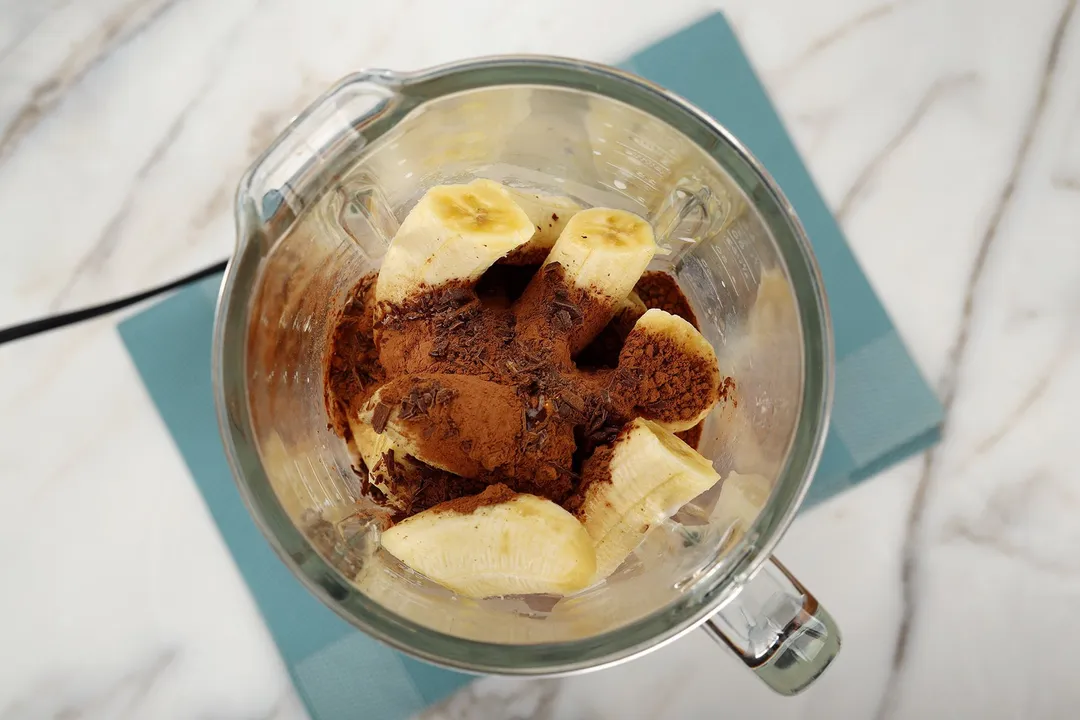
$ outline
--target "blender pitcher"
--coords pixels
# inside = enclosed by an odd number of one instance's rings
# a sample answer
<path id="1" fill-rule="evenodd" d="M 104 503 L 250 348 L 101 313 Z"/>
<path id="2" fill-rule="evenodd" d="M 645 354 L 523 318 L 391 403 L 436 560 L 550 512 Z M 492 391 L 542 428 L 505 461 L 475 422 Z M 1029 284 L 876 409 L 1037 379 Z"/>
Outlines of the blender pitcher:
<path id="1" fill-rule="evenodd" d="M 788 695 L 803 689 L 821 673 L 840 648 L 839 632 L 828 613 L 770 554 L 791 521 L 814 472 L 827 427 L 832 383 L 832 337 L 822 283 L 802 227 L 783 195 L 750 154 L 714 120 L 681 99 L 641 79 L 604 66 L 563 59 L 502 57 L 468 61 L 415 73 L 372 71 L 347 77 L 297 118 L 244 176 L 237 195 L 238 246 L 223 283 L 214 336 L 214 393 L 226 451 L 241 493 L 273 548 L 304 584 L 339 615 L 366 633 L 408 654 L 458 670 L 501 674 L 554 675 L 602 667 L 651 650 L 700 625 L 735 652 L 772 688 Z M 384 514 L 362 493 L 350 448 L 328 429 L 323 386 L 329 335 L 352 286 L 375 269 L 403 216 L 429 187 L 478 177 L 596 206 L 627 209 L 651 221 L 661 250 L 650 267 L 675 274 L 718 355 L 722 373 L 736 380 L 735 401 L 720 404 L 707 419 L 699 448 L 724 479 L 652 531 L 618 571 L 599 585 L 570 597 L 516 596 L 478 600 L 463 598 L 413 572 L 378 547 Z"/>

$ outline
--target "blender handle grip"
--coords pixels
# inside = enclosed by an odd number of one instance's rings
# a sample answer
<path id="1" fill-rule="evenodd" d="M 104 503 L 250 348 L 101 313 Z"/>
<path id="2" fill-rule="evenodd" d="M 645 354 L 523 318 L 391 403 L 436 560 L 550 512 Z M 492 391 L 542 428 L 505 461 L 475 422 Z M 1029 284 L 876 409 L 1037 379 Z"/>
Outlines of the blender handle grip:
<path id="1" fill-rule="evenodd" d="M 254 223 L 275 222 L 283 227 L 288 225 L 312 199 L 316 192 L 304 186 L 318 186 L 317 175 L 327 164 L 339 156 L 343 147 L 350 146 L 355 154 L 367 145 L 367 127 L 387 114 L 399 99 L 400 78 L 389 70 L 368 70 L 345 77 L 298 115 L 247 171 L 239 184 L 238 205 L 250 204 Z M 247 234 L 242 230 L 238 235 L 242 243 Z M 240 215 L 241 229 L 248 218 Z"/>
<path id="2" fill-rule="evenodd" d="M 841 641 L 839 629 L 831 616 L 793 575 L 775 557 L 770 557 L 766 565 L 742 587 L 738 595 L 707 620 L 702 627 L 714 640 L 727 646 L 770 688 L 782 695 L 794 695 L 805 689 L 822 674 L 839 652 Z"/>

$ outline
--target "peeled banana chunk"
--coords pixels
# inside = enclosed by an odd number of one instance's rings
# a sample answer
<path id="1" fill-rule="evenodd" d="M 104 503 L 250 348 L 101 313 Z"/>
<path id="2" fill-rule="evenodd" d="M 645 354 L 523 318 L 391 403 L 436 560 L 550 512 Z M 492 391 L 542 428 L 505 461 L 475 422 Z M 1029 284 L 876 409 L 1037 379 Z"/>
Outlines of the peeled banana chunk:
<path id="1" fill-rule="evenodd" d="M 584 465 L 582 489 L 570 505 L 593 541 L 597 556 L 596 581 L 605 578 L 617 569 L 653 526 L 671 517 L 684 505 L 714 485 L 720 479 L 710 462 L 669 431 L 655 422 L 639 418 L 627 424 L 611 445 L 600 448 Z"/>
<path id="2" fill-rule="evenodd" d="M 532 280 L 514 307 L 520 318 L 542 317 L 553 326 L 559 336 L 567 338 L 570 352 L 575 355 L 586 346 L 608 323 L 628 296 L 656 252 L 656 245 L 651 226 L 645 220 L 630 212 L 607 208 L 592 208 L 575 213 L 567 223 L 547 256 L 544 265 Z"/>
<path id="3" fill-rule="evenodd" d="M 474 598 L 537 593 L 569 594 L 582 590 L 591 582 L 596 570 L 596 556 L 591 539 L 577 519 L 557 504 L 534 495 L 516 494 L 504 485 L 493 485 L 479 495 L 456 499 L 415 515 L 382 533 L 382 545 L 386 550 L 417 572 L 461 595 Z"/>
<path id="4" fill-rule="evenodd" d="M 507 189 L 493 180 L 479 179 L 467 184 L 436 186 L 427 191 L 405 218 L 390 244 L 380 269 L 375 292 L 377 302 L 383 305 L 400 305 L 420 294 L 452 282 L 473 283 L 497 260 L 530 240 L 536 231 L 536 226 Z"/>
<path id="5" fill-rule="evenodd" d="M 680 432 L 693 427 L 705 417 L 721 398 L 721 392 L 727 390 L 721 378 L 715 353 L 710 344 L 692 324 L 680 317 L 659 309 L 650 309 L 640 317 L 627 337 L 620 354 L 617 375 L 620 391 L 634 406 L 634 413 L 651 420 L 674 432 Z"/>
<path id="6" fill-rule="evenodd" d="M 513 478 L 515 488 L 529 490 L 541 484 L 551 487 L 559 474 L 551 463 L 563 468 L 571 466 L 574 445 L 572 425 L 551 419 L 542 444 L 526 443 L 521 419 L 527 407 L 512 387 L 471 376 L 432 373 L 402 376 L 382 386 L 361 410 L 359 419 L 394 445 L 427 465 L 470 479 Z"/>

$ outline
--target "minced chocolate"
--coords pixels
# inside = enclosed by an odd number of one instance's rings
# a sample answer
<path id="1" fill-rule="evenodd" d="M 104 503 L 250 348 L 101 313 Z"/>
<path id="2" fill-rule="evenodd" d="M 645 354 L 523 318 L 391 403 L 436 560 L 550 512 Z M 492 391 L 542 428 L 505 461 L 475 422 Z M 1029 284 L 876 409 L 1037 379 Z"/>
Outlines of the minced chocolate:
<path id="1" fill-rule="evenodd" d="M 381 390 L 372 418 L 373 429 L 382 433 L 391 422 L 410 438 L 422 458 L 385 458 L 394 485 L 412 498 L 410 507 L 396 519 L 498 486 L 510 492 L 531 493 L 563 504 L 580 494 L 584 477 L 596 472 L 605 451 L 626 423 L 644 411 L 654 420 L 677 415 L 692 399 L 701 404 L 700 368 L 689 367 L 688 357 L 641 337 L 627 345 L 625 339 L 641 309 L 607 323 L 616 309 L 567 282 L 561 265 L 554 263 L 539 268 L 497 265 L 473 288 L 458 282 L 427 290 L 399 305 L 374 306 L 375 275 L 365 276 L 353 291 L 332 333 L 326 375 L 327 409 L 333 431 L 350 441 L 347 418 L 359 413 L 377 389 Z M 696 320 L 673 278 L 663 273 L 647 273 L 639 290 L 645 305 L 677 313 L 696 325 Z M 585 348 L 606 326 L 617 334 L 618 368 L 590 365 Z"/>
<path id="2" fill-rule="evenodd" d="M 404 510 L 396 513 L 394 519 L 399 520 L 455 498 L 481 493 L 488 485 L 483 481 L 466 478 L 430 466 L 412 457 L 397 458 L 391 449 L 379 461 L 385 471 L 389 488 L 396 498 L 410 498 Z M 378 488 L 366 484 L 363 491 L 382 504 L 386 504 L 386 499 Z"/>

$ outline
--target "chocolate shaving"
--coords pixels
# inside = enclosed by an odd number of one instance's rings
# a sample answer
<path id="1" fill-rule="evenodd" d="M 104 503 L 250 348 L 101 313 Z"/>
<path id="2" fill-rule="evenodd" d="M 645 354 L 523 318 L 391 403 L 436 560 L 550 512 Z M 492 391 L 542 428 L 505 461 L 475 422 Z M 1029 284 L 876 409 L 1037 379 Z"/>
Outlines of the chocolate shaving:
<path id="1" fill-rule="evenodd" d="M 550 467 L 556 470 L 557 473 L 568 477 L 575 481 L 580 478 L 580 474 L 569 468 L 565 467 L 557 463 L 549 462 Z"/>
<path id="2" fill-rule="evenodd" d="M 565 299 L 561 298 L 558 298 L 553 301 L 553 305 L 561 311 L 565 311 L 573 322 L 578 322 L 584 317 L 583 313 L 576 304 L 572 303 Z"/>
<path id="3" fill-rule="evenodd" d="M 586 428 L 586 435 L 592 435 L 595 433 L 604 425 L 608 417 L 607 407 L 601 404 L 594 412 L 590 418 Z"/>
<path id="4" fill-rule="evenodd" d="M 572 408 L 579 413 L 583 412 L 585 408 L 585 402 L 579 395 L 571 390 L 566 390 L 560 395 L 560 399 L 562 400 Z"/>
<path id="5" fill-rule="evenodd" d="M 561 398 L 557 398 L 554 402 L 556 413 L 562 418 L 572 420 L 578 419 L 579 415 L 570 404 Z"/>
<path id="6" fill-rule="evenodd" d="M 376 434 L 381 434 L 385 429 L 391 410 L 390 406 L 379 401 L 374 409 L 371 422 L 372 428 Z"/>
<path id="7" fill-rule="evenodd" d="M 445 357 L 449 346 L 449 338 L 444 336 L 440 336 L 435 339 L 432 349 L 429 352 L 429 356 L 436 358 L 440 358 Z"/>

